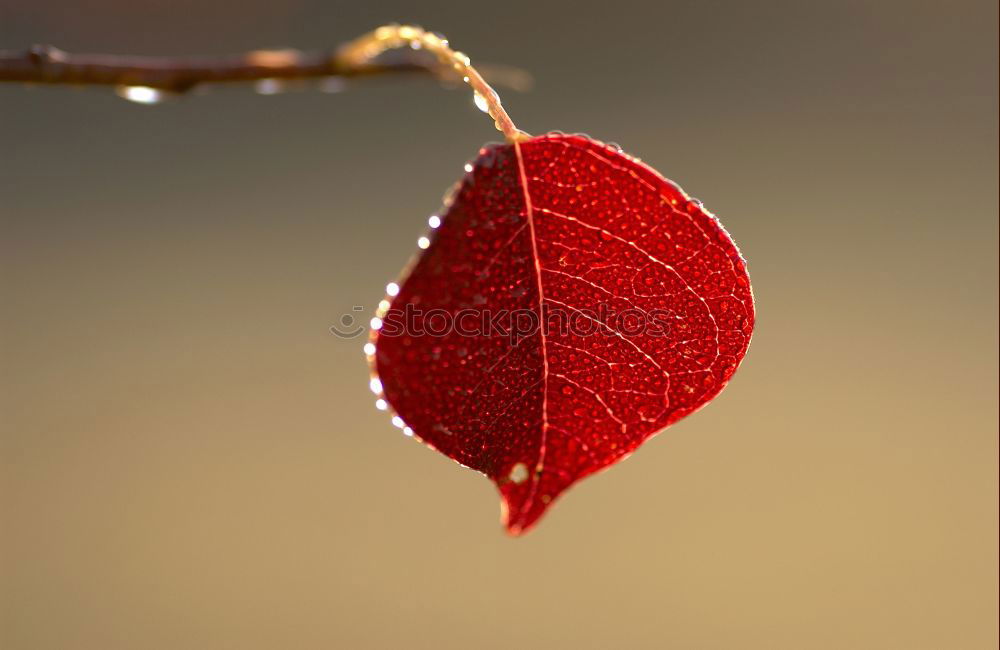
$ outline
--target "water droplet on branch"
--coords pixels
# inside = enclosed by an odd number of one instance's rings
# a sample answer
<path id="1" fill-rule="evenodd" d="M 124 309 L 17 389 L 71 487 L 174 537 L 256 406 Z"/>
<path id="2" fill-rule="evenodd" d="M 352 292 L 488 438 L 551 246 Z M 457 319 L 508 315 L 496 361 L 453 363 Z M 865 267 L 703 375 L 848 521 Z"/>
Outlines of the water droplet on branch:
<path id="1" fill-rule="evenodd" d="M 271 78 L 266 78 L 255 82 L 254 89 L 258 94 L 265 95 L 271 95 L 278 94 L 284 91 L 285 87 L 284 83 L 277 79 Z"/>
<path id="2" fill-rule="evenodd" d="M 480 110 L 485 113 L 489 113 L 489 106 L 486 99 L 482 94 L 475 90 L 473 99 L 476 106 Z"/>
<path id="3" fill-rule="evenodd" d="M 318 87 L 321 92 L 334 94 L 333 93 L 342 92 L 346 87 L 346 83 L 344 79 L 334 76 L 324 78 L 319 82 Z"/>
<path id="4" fill-rule="evenodd" d="M 137 103 L 149 105 L 157 104 L 163 102 L 167 97 L 167 92 L 160 89 L 144 86 L 117 86 L 115 89 L 116 94 L 124 99 Z"/>

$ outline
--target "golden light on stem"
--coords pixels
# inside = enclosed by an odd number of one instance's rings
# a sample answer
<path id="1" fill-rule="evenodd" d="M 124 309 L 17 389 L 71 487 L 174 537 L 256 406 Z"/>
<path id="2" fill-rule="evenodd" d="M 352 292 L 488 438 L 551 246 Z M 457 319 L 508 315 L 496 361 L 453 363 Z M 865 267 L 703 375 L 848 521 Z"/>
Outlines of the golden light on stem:
<path id="1" fill-rule="evenodd" d="M 523 141 L 531 136 L 516 127 L 502 106 L 499 96 L 472 65 L 468 56 L 451 48 L 446 39 L 416 26 L 402 25 L 385 25 L 345 45 L 337 51 L 336 58 L 349 66 L 360 67 L 369 63 L 385 51 L 405 47 L 427 50 L 436 56 L 442 64 L 449 66 L 473 89 L 476 104 L 493 118 L 496 128 L 503 133 L 508 142 Z"/>

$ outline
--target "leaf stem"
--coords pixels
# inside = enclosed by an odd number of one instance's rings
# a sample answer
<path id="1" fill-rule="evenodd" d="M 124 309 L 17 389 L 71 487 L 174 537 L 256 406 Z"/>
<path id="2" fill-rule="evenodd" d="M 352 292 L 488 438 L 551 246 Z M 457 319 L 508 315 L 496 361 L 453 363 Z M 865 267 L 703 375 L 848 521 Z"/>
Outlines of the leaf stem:
<path id="1" fill-rule="evenodd" d="M 347 66 L 362 67 L 371 63 L 374 59 L 385 51 L 409 46 L 414 49 L 424 49 L 435 55 L 443 64 L 451 67 L 473 89 L 477 105 L 492 117 L 496 128 L 503 133 L 508 142 L 512 143 L 529 139 L 529 135 L 516 127 L 503 107 L 497 93 L 471 64 L 468 56 L 451 48 L 447 39 L 416 26 L 406 25 L 385 25 L 343 46 L 337 53 L 337 57 Z"/>

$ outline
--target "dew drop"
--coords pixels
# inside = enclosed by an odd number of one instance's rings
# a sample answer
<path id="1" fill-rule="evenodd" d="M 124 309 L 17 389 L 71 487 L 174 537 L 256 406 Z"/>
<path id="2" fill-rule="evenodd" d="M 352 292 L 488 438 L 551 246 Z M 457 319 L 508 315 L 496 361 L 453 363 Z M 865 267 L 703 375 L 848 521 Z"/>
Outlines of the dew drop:
<path id="1" fill-rule="evenodd" d="M 373 393 L 378 394 L 382 393 L 383 388 L 382 383 L 379 378 L 373 377 L 370 381 L 370 389 Z"/>
<path id="2" fill-rule="evenodd" d="M 484 96 L 477 91 L 475 91 L 473 96 L 474 102 L 476 106 L 480 110 L 485 113 L 489 113 L 489 107 L 487 101 Z"/>
<path id="3" fill-rule="evenodd" d="M 376 348 L 373 343 L 369 342 L 364 345 L 363 350 L 365 354 L 370 356 L 375 354 Z"/>
<path id="4" fill-rule="evenodd" d="M 428 220 L 429 226 L 434 229 L 438 228 L 441 224 L 441 220 L 439 216 L 433 214 Z"/>
<path id="5" fill-rule="evenodd" d="M 343 78 L 334 76 L 324 77 L 319 83 L 318 87 L 321 92 L 333 94 L 345 90 L 347 84 Z"/>
<path id="6" fill-rule="evenodd" d="M 522 484 L 528 477 L 528 469 L 524 463 L 518 462 L 511 469 L 509 475 L 509 479 L 516 484 Z"/>
<path id="7" fill-rule="evenodd" d="M 271 78 L 266 78 L 255 82 L 254 89 L 258 94 L 265 95 L 272 95 L 281 93 L 284 89 L 284 84 L 279 80 Z"/>
<path id="8" fill-rule="evenodd" d="M 423 249 L 427 249 L 430 245 L 430 241 L 427 237 L 423 236 L 418 239 L 417 244 L 419 248 Z"/>
<path id="9" fill-rule="evenodd" d="M 378 399 L 375 403 L 375 408 L 381 411 L 385 411 L 388 407 L 387 402 L 383 399 Z"/>
<path id="10" fill-rule="evenodd" d="M 390 296 L 394 296 L 398 295 L 400 289 L 399 285 L 394 282 L 389 282 L 386 287 L 386 293 Z"/>
<path id="11" fill-rule="evenodd" d="M 404 422 L 401 417 L 397 416 L 393 416 L 392 421 L 391 419 L 392 424 L 398 428 L 403 428 L 406 426 Z"/>
<path id="12" fill-rule="evenodd" d="M 119 86 L 115 88 L 116 94 L 124 99 L 137 103 L 149 105 L 157 104 L 163 102 L 166 98 L 166 93 L 160 89 L 144 86 Z"/>
<path id="13" fill-rule="evenodd" d="M 474 168 L 472 164 L 470 163 L 466 163 L 464 167 L 464 171 L 468 173 L 472 172 Z"/>
<path id="14" fill-rule="evenodd" d="M 377 317 L 373 317 L 370 322 L 370 328 L 377 331 L 377 330 L 381 329 L 383 323 L 381 318 Z"/>
<path id="15" fill-rule="evenodd" d="M 414 431 L 408 426 L 404 426 L 403 429 L 403 434 L 409 437 L 411 437 L 414 435 Z"/>

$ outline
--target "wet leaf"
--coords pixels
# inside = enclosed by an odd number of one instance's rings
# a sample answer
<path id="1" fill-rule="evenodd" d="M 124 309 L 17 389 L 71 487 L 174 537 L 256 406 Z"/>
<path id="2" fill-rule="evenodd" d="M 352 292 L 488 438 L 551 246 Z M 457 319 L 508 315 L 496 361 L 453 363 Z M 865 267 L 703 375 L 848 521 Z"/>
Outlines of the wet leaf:
<path id="1" fill-rule="evenodd" d="M 399 284 L 392 284 L 372 334 L 373 388 L 395 414 L 396 425 L 449 457 L 492 478 L 501 492 L 504 525 L 511 534 L 521 534 L 534 525 L 556 498 L 575 482 L 624 458 L 654 434 L 706 404 L 721 391 L 745 355 L 755 321 L 747 268 L 735 245 L 716 218 L 649 167 L 611 147 L 582 136 L 551 134 L 521 142 L 482 148 L 427 238 L 422 238 L 423 251 Z"/>

